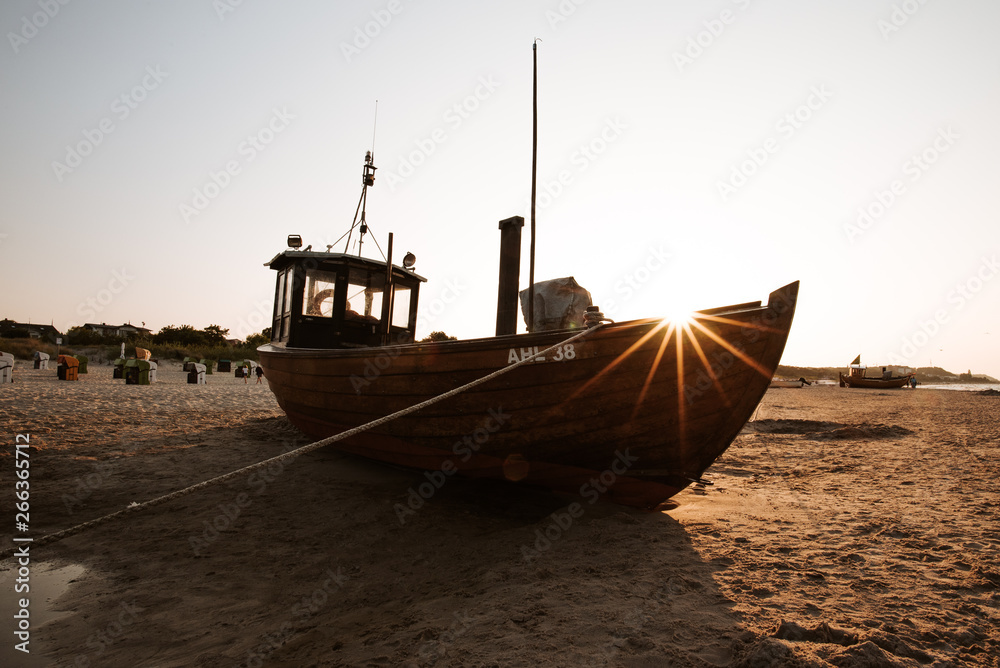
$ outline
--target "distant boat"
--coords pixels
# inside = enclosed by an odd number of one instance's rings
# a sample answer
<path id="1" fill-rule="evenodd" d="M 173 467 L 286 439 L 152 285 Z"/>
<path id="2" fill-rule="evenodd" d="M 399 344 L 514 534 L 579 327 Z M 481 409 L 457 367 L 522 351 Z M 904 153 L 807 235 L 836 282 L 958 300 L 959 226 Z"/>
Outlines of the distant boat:
<path id="1" fill-rule="evenodd" d="M 768 387 L 771 388 L 800 388 L 807 385 L 813 385 L 810 381 L 800 377 L 798 380 L 788 380 L 772 379 Z"/>
<path id="2" fill-rule="evenodd" d="M 879 389 L 890 389 L 916 385 L 916 375 L 913 368 L 889 365 L 885 366 L 871 366 L 861 365 L 859 354 L 848 368 L 848 374 L 840 373 L 840 387 Z"/>

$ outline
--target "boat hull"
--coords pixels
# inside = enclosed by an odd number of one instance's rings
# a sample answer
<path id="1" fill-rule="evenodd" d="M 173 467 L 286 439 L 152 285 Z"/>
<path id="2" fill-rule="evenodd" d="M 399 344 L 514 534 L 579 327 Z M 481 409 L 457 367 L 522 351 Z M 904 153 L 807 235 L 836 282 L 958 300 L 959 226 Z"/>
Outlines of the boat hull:
<path id="1" fill-rule="evenodd" d="M 877 389 L 888 389 L 901 388 L 910 384 L 913 374 L 897 378 L 886 379 L 868 378 L 846 375 L 840 373 L 840 383 L 842 387 Z"/>
<path id="2" fill-rule="evenodd" d="M 479 339 L 348 350 L 289 349 L 270 344 L 258 350 L 265 376 L 282 409 L 300 430 L 321 439 L 365 424 L 440 395 L 556 345 L 547 355 L 459 394 L 336 443 L 337 449 L 388 463 L 427 470 L 429 484 L 455 474 L 511 480 L 642 507 L 656 507 L 695 480 L 726 450 L 753 412 L 766 391 L 782 353 L 794 313 L 798 282 L 772 292 L 767 304 L 756 303 L 699 312 L 688 326 L 652 319 L 603 325 L 571 343 L 564 342 L 579 331 L 564 330 Z"/>

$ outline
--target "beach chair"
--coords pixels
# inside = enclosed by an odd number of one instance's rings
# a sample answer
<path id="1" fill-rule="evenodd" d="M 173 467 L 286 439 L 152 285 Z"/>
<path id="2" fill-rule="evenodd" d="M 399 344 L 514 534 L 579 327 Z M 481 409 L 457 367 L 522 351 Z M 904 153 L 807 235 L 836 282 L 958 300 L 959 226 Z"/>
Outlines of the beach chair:
<path id="1" fill-rule="evenodd" d="M 200 363 L 192 363 L 192 369 L 188 372 L 188 376 L 187 380 L 188 384 L 206 384 L 205 376 L 206 366 Z"/>
<path id="2" fill-rule="evenodd" d="M 13 381 L 14 358 L 12 354 L 0 352 L 0 384 L 12 383 Z"/>
<path id="3" fill-rule="evenodd" d="M 48 369 L 48 363 L 50 358 L 49 354 L 39 351 L 34 352 L 34 369 Z"/>
<path id="4" fill-rule="evenodd" d="M 125 383 L 128 385 L 134 384 L 139 385 L 149 385 L 152 380 L 150 374 L 152 369 L 155 368 L 155 363 L 146 360 L 130 359 L 125 362 L 124 367 L 124 373 Z"/>
<path id="5" fill-rule="evenodd" d="M 68 355 L 59 355 L 57 359 L 57 376 L 59 380 L 75 381 L 79 380 L 78 374 L 79 362 L 75 357 Z"/>

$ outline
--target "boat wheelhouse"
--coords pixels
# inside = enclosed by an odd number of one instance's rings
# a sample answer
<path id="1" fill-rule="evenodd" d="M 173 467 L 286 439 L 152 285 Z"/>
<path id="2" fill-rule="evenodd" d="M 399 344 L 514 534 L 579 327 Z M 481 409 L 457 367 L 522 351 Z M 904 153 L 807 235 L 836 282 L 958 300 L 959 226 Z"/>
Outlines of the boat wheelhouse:
<path id="1" fill-rule="evenodd" d="M 392 343 L 412 343 L 414 339 L 419 288 L 426 279 L 403 267 L 358 256 L 339 253 L 304 251 L 290 249 L 276 255 L 267 265 L 277 272 L 272 330 L 272 344 L 294 348 L 312 348 L 329 349 L 383 346 Z"/>

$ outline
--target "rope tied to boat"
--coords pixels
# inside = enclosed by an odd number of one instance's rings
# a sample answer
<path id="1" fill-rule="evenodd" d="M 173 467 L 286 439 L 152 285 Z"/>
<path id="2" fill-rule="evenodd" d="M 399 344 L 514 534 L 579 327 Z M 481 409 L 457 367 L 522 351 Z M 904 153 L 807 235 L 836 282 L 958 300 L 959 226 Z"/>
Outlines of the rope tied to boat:
<path id="1" fill-rule="evenodd" d="M 390 422 L 452 397 L 496 378 L 549 353 L 553 353 L 560 347 L 582 338 L 599 328 L 604 322 L 592 325 L 562 341 L 480 378 L 419 403 L 340 433 L 233 471 L 141 503 L 132 503 L 118 511 L 33 540 L 26 544 L 38 547 L 56 542 L 128 515 L 177 499 L 208 487 L 228 481 L 278 462 L 283 462 Z M 0 560 L 15 555 L 15 547 L 0 552 Z"/>
<path id="2" fill-rule="evenodd" d="M 614 321 L 609 318 L 606 318 L 603 313 L 599 311 L 599 307 L 595 306 L 588 306 L 583 315 L 585 325 L 589 328 L 595 327 L 601 324 L 608 323 L 613 323 Z"/>

